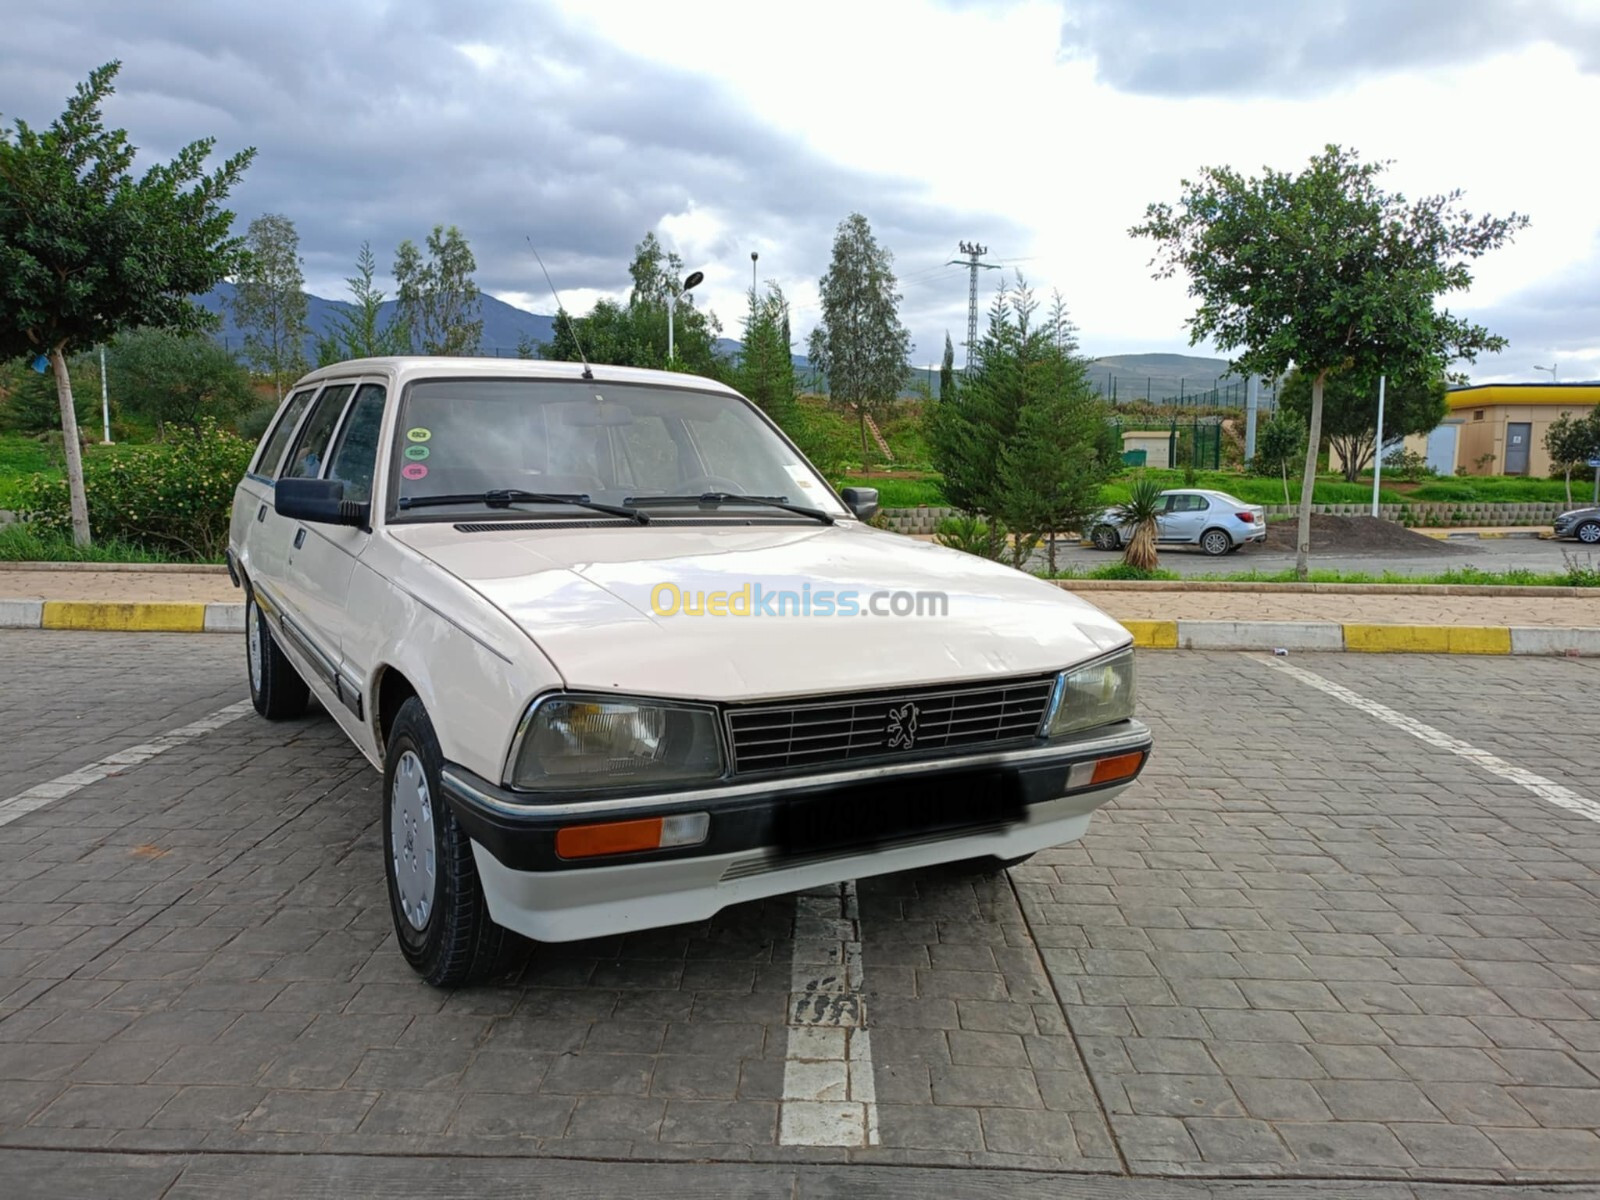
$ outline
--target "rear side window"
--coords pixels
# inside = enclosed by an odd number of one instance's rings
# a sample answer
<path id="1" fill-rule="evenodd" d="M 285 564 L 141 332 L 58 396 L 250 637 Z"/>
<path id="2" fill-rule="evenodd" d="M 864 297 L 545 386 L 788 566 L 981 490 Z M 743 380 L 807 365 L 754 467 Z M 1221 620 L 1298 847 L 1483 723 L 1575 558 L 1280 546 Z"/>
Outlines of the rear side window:
<path id="1" fill-rule="evenodd" d="M 315 392 L 315 387 L 293 394 L 283 408 L 277 421 L 263 441 L 254 469 L 255 473 L 271 478 L 276 476 L 279 463 L 301 417 Z"/>
<path id="2" fill-rule="evenodd" d="M 386 395 L 385 387 L 375 384 L 366 384 L 360 388 L 333 453 L 327 478 L 344 482 L 344 498 L 358 502 L 369 502 L 380 430 Z"/>
<path id="3" fill-rule="evenodd" d="M 301 432 L 280 473 L 280 478 L 317 478 L 327 460 L 328 447 L 345 405 L 355 387 L 347 384 L 325 388 L 303 425 Z"/>

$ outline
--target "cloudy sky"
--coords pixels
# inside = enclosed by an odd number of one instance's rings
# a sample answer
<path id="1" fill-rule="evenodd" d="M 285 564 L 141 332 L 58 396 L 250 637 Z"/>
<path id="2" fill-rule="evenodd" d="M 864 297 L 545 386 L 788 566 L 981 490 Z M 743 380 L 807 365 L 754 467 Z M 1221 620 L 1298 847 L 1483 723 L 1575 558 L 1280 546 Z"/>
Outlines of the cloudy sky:
<path id="1" fill-rule="evenodd" d="M 967 276 L 948 263 L 963 238 L 986 243 L 991 259 L 1065 295 L 1092 355 L 1188 348 L 1184 284 L 1150 280 L 1149 247 L 1126 236 L 1150 201 L 1176 198 L 1180 179 L 1206 164 L 1292 168 L 1332 140 L 1394 163 L 1388 183 L 1409 196 L 1461 188 L 1472 212 L 1527 212 L 1533 227 L 1480 266 L 1473 290 L 1448 302 L 1513 339 L 1509 350 L 1472 368 L 1475 379 L 1549 378 L 1532 367 L 1557 365 L 1562 380 L 1600 377 L 1600 5 L 1588 0 L 820 0 L 781 6 L 740 0 L 275 0 L 0 0 L 0 118 L 46 123 L 90 67 L 116 57 L 125 65 L 107 116 L 152 157 L 211 134 L 222 152 L 253 144 L 260 156 L 232 202 L 242 221 L 271 210 L 297 222 L 311 291 L 338 297 L 364 238 L 386 266 L 398 240 L 453 221 L 472 241 L 484 290 L 542 312 L 551 308 L 524 238 L 535 241 L 574 310 L 625 290 L 631 247 L 651 228 L 708 278 L 701 295 L 736 337 L 755 250 L 761 279 L 778 280 L 797 304 L 796 333 L 809 331 L 835 225 L 851 210 L 864 212 L 895 257 L 919 364 L 938 359 L 945 331 L 964 336 Z"/>

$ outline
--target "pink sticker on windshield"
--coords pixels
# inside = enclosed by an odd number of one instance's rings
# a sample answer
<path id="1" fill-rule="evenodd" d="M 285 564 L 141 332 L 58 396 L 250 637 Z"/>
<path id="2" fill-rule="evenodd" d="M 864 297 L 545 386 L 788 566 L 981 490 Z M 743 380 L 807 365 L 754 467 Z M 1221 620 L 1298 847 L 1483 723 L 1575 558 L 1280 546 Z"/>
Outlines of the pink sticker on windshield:
<path id="1" fill-rule="evenodd" d="M 403 466 L 400 473 L 405 479 L 414 481 L 424 479 L 428 474 L 428 468 L 421 463 L 411 462 Z"/>

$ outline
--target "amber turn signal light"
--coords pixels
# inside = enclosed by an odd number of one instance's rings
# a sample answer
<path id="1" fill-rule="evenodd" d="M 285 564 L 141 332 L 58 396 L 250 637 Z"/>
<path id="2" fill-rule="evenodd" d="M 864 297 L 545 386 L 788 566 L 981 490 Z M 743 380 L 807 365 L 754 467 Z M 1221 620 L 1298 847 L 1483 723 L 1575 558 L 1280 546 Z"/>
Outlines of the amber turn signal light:
<path id="1" fill-rule="evenodd" d="M 557 831 L 555 842 L 557 855 L 564 859 L 571 859 L 632 853 L 697 844 L 706 840 L 709 828 L 709 814 L 702 812 L 626 821 L 568 826 Z"/>

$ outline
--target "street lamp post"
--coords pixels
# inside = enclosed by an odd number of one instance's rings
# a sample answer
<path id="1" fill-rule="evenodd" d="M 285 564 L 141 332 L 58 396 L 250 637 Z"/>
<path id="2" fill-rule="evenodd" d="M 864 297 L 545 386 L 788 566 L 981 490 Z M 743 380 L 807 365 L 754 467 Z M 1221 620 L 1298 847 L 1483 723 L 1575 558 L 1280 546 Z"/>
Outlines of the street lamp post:
<path id="1" fill-rule="evenodd" d="M 1549 366 L 1534 365 L 1532 369 L 1543 371 L 1549 371 L 1552 383 L 1558 382 L 1558 363 L 1553 363 Z"/>
<path id="2" fill-rule="evenodd" d="M 669 331 L 668 360 L 669 364 L 675 360 L 675 340 L 674 317 L 676 306 L 680 297 L 687 293 L 704 280 L 703 272 L 696 271 L 689 275 L 684 281 L 679 293 L 669 296 L 668 314 L 669 320 Z"/>

